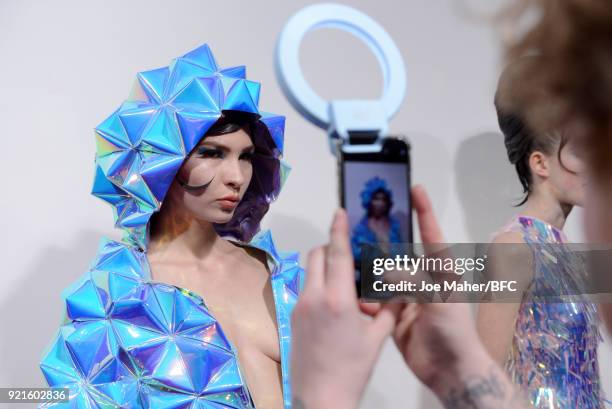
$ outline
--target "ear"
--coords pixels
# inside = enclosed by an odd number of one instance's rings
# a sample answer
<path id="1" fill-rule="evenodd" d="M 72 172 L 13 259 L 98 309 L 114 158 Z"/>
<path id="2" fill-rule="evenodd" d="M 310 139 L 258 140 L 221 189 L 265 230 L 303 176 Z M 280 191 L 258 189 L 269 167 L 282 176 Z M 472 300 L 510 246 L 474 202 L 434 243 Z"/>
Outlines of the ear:
<path id="1" fill-rule="evenodd" d="M 532 175 L 536 175 L 542 178 L 547 179 L 550 175 L 550 161 L 547 155 L 546 155 L 540 151 L 535 151 L 530 154 L 529 161 L 529 165 Z"/>

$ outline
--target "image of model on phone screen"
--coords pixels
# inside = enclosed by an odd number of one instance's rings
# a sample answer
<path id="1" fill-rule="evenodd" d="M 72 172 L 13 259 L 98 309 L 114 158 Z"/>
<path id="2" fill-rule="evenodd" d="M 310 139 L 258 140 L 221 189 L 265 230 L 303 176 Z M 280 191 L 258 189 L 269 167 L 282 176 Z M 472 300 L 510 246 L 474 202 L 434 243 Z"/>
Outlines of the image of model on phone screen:
<path id="1" fill-rule="evenodd" d="M 341 205 L 346 209 L 350 226 L 352 251 L 354 259 L 357 279 L 361 268 L 363 246 L 367 244 L 376 245 L 385 253 L 390 252 L 390 244 L 412 242 L 412 225 L 411 220 L 409 146 L 403 138 L 386 138 L 383 142 L 381 151 L 375 152 L 347 153 L 340 148 L 339 163 Z"/>

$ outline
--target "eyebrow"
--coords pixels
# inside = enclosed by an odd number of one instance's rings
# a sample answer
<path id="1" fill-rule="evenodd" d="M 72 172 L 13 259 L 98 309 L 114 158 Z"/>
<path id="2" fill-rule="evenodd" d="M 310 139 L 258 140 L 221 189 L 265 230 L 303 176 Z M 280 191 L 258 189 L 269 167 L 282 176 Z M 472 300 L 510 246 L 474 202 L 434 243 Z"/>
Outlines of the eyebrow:
<path id="1" fill-rule="evenodd" d="M 224 151 L 230 151 L 231 149 L 225 145 L 211 141 L 208 141 L 204 140 L 196 146 L 198 147 L 196 148 L 202 147 L 206 147 L 206 145 L 211 146 Z M 256 147 L 252 144 L 242 149 L 242 152 L 254 151 Z"/>

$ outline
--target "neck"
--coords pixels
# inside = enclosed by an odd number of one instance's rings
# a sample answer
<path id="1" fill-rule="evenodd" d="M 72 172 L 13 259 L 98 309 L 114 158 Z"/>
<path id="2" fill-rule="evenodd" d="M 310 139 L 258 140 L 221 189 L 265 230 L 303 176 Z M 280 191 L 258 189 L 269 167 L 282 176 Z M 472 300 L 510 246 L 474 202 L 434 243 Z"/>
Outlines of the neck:
<path id="1" fill-rule="evenodd" d="M 160 220 L 161 228 L 158 234 L 151 238 L 148 252 L 150 257 L 153 254 L 161 259 L 170 258 L 168 259 L 185 261 L 194 260 L 203 260 L 212 254 L 225 253 L 233 246 L 225 240 L 220 237 L 214 228 L 213 223 L 192 218 L 187 220 L 183 219 L 180 223 L 173 222 Z"/>
<path id="2" fill-rule="evenodd" d="M 562 230 L 569 214 L 574 206 L 561 203 L 549 192 L 534 190 L 534 192 L 530 195 L 525 207 L 521 213 L 522 215 L 534 217 L 540 219 L 561 230 Z"/>
<path id="3" fill-rule="evenodd" d="M 220 246 L 222 246 L 227 243 L 219 236 L 211 222 L 204 221 L 200 221 L 193 219 L 185 231 L 173 240 L 173 245 L 184 248 L 184 251 L 199 259 L 204 258 Z"/>

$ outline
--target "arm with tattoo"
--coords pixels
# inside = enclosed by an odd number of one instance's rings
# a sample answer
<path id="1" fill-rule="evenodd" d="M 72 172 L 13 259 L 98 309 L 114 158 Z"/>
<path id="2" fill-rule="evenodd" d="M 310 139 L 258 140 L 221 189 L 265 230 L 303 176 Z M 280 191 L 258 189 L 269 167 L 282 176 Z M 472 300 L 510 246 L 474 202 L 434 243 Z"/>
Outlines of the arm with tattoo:
<path id="1" fill-rule="evenodd" d="M 482 361 L 473 361 L 459 370 L 451 372 L 444 383 L 440 382 L 434 390 L 446 409 L 531 409 L 532 407 L 519 390 L 517 386 L 512 384 L 499 366 L 490 359 L 486 359 Z"/>

